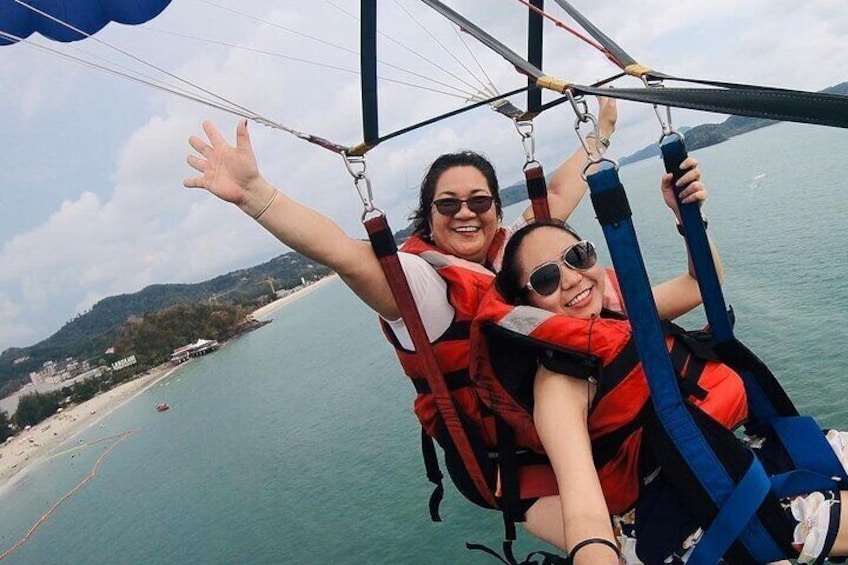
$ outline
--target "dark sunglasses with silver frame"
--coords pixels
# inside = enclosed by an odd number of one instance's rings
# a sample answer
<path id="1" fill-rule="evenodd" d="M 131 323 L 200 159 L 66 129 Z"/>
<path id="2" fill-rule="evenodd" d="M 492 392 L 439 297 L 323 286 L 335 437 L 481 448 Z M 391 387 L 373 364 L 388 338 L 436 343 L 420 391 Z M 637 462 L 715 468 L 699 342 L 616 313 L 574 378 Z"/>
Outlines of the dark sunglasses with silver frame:
<path id="1" fill-rule="evenodd" d="M 476 195 L 466 199 L 462 199 L 451 197 L 442 198 L 433 201 L 433 205 L 440 214 L 450 217 L 456 215 L 460 210 L 464 202 L 467 205 L 470 211 L 476 214 L 482 214 L 490 210 L 494 201 L 494 197 L 490 195 Z"/>
<path id="2" fill-rule="evenodd" d="M 584 271 L 593 267 L 597 261 L 597 253 L 594 244 L 587 240 L 581 240 L 565 249 L 558 258 L 543 264 L 535 268 L 530 275 L 529 280 L 525 287 L 529 290 L 543 296 L 551 295 L 561 283 L 561 276 L 560 263 L 575 271 Z"/>

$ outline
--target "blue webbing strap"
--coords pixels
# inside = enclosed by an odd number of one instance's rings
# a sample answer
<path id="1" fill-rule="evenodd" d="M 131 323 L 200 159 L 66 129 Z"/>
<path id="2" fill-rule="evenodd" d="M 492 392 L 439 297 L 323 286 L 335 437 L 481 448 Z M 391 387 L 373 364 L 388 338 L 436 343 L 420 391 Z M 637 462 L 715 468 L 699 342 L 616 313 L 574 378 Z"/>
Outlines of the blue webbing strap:
<path id="1" fill-rule="evenodd" d="M 616 170 L 610 163 L 603 163 L 599 170 L 587 177 L 594 207 L 605 236 L 624 299 L 638 352 L 643 365 L 652 399 L 659 421 L 697 480 L 718 507 L 732 495 L 736 487 L 733 481 L 712 450 L 684 404 L 666 346 L 665 340 L 637 240 L 625 194 Z M 764 563 L 781 558 L 782 553 L 758 520 L 754 519 L 746 530 L 747 534 L 741 541 L 754 558 Z"/>
<path id="2" fill-rule="evenodd" d="M 821 474 L 826 477 L 838 477 L 839 480 L 848 481 L 845 471 L 843 467 L 815 420 L 808 416 L 777 418 L 770 422 L 770 426 L 775 433 L 793 462 L 796 468 Z"/>
<path id="3" fill-rule="evenodd" d="M 752 457 L 752 463 L 732 494 L 723 503 L 719 512 L 701 538 L 687 561 L 687 565 L 715 565 L 748 525 L 771 488 L 771 483 L 758 459 Z"/>
<path id="4" fill-rule="evenodd" d="M 811 471 L 801 470 L 796 470 L 771 477 L 772 487 L 772 492 L 779 498 L 793 497 L 799 495 L 805 495 L 817 491 L 840 490 L 840 483 L 826 476 Z"/>
<path id="5" fill-rule="evenodd" d="M 704 225 L 701 218 L 700 207 L 697 203 L 682 204 L 679 199 L 680 189 L 675 189 L 675 197 L 677 198 L 687 245 L 703 300 L 706 315 L 717 344 L 735 340 L 732 327 Z M 754 420 L 766 421 L 779 415 L 776 409 L 757 379 L 748 371 L 739 371 L 745 382 L 751 414 Z M 669 136 L 661 146 L 666 171 L 672 173 L 675 182 L 684 174 L 679 167 L 688 155 L 682 140 L 679 136 Z"/>

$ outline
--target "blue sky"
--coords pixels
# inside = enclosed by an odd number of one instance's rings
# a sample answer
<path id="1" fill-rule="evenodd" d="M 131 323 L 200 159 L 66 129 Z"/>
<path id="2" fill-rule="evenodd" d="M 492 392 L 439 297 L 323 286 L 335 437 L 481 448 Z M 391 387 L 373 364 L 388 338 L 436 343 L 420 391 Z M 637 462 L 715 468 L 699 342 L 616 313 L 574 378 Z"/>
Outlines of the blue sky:
<path id="1" fill-rule="evenodd" d="M 55 332 L 62 324 L 106 296 L 134 292 L 153 283 L 194 282 L 266 260 L 287 250 L 235 209 L 201 192 L 182 189 L 181 179 L 192 174 L 184 160 L 189 149 L 186 140 L 210 117 L 231 137 L 236 117 L 22 45 L 0 48 L 0 122 L 5 126 L 0 145 L 5 164 L 0 169 L 0 348 L 31 345 Z M 161 16 L 142 26 L 109 25 L 97 38 L 287 125 L 346 144 L 360 142 L 358 78 L 354 74 L 292 60 L 298 58 L 355 70 L 357 56 L 327 43 L 357 51 L 359 22 L 343 12 L 358 13 L 358 2 L 347 0 L 294 1 L 174 0 Z M 641 62 L 673 74 L 814 90 L 848 80 L 845 69 L 848 14 L 840 1 L 731 0 L 662 2 L 655 0 L 623 0 L 575 4 Z M 496 162 L 503 184 L 518 181 L 524 156 L 512 124 L 485 108 L 378 146 L 367 158 L 377 204 L 387 211 L 393 227 L 404 227 L 425 165 L 442 152 L 468 147 L 483 151 Z M 281 132 L 250 125 L 262 172 L 283 191 L 329 215 L 354 236 L 361 237 L 360 204 L 339 157 Z M 452 83 L 456 83 L 413 51 L 458 74 L 466 73 L 418 24 L 425 26 L 470 67 L 475 67 L 453 27 L 416 1 L 398 2 L 417 18 L 413 21 L 392 2 L 380 2 L 379 28 L 393 39 L 380 39 L 380 60 Z M 616 72 L 600 55 L 552 26 L 546 26 L 546 72 L 585 84 Z M 459 99 L 394 83 L 381 83 L 382 130 L 388 131 L 461 104 Z M 447 3 L 520 52 L 524 50 L 524 14 L 516 0 L 455 0 Z M 537 119 L 538 155 L 549 170 L 574 149 L 573 115 L 565 104 Z M 611 155 L 625 155 L 657 139 L 657 123 L 650 107 L 622 103 Z M 523 81 L 509 66 L 468 38 L 466 42 L 501 92 Z M 142 68 L 96 41 L 56 45 L 36 36 L 33 42 L 91 61 L 100 56 Z M 675 111 L 676 124 L 687 125 L 723 120 L 724 116 Z M 420 80 L 384 66 L 380 74 L 407 81 Z M 548 11 L 567 20 L 552 0 Z M 296 33 L 322 38 L 322 43 Z"/>

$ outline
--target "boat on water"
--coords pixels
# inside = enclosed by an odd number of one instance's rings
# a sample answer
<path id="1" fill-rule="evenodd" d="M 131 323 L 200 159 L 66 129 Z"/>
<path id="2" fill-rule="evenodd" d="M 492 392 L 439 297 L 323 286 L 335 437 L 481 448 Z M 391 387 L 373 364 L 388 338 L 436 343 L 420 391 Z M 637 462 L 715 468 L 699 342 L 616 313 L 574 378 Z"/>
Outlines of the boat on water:
<path id="1" fill-rule="evenodd" d="M 156 404 L 156 410 L 160 412 L 163 412 L 169 410 L 170 406 L 166 403 L 165 402 L 161 402 Z"/>

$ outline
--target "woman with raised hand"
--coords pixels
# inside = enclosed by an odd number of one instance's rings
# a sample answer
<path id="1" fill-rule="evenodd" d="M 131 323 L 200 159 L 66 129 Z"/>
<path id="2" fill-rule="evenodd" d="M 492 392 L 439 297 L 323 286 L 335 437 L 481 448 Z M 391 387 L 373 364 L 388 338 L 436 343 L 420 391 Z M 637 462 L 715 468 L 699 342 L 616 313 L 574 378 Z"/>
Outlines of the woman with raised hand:
<path id="1" fill-rule="evenodd" d="M 505 242 L 516 228 L 533 219 L 530 207 L 510 230 L 500 227 L 501 207 L 498 181 L 492 164 L 480 154 L 465 151 L 439 156 L 429 168 L 422 182 L 418 208 L 414 214 L 415 232 L 401 249 L 400 260 L 443 374 L 468 374 L 468 324 L 478 307 L 477 300 L 491 284 Z M 235 146 L 230 145 L 211 122 L 203 122 L 205 137 L 193 136 L 188 140 L 195 153 L 186 160 L 200 175 L 183 181 L 187 188 L 202 188 L 241 209 L 284 244 L 298 252 L 335 270 L 347 286 L 387 323 L 388 334 L 408 375 L 416 382 L 422 379 L 411 340 L 379 263 L 369 243 L 349 236 L 332 220 L 282 193 L 261 175 L 251 146 L 246 120 L 237 125 Z M 565 220 L 581 200 L 587 187 L 580 175 L 586 156 L 582 146 L 557 169 L 548 185 L 551 216 Z M 550 517 L 558 514 L 558 503 L 553 495 L 542 501 L 526 501 L 527 528 L 544 539 L 556 539 L 562 527 L 550 528 Z M 433 408 L 432 395 L 420 390 L 414 407 L 428 435 L 443 441 L 442 426 Z M 600 139 L 605 142 L 614 131 L 617 114 L 614 100 L 601 98 L 598 122 Z M 467 388 L 451 394 L 465 395 L 465 409 L 477 411 L 475 394 Z M 455 458 L 449 453 L 446 461 L 453 478 L 461 473 Z M 599 140 L 589 139 L 590 149 Z M 451 263 L 445 270 L 442 259 Z"/>

